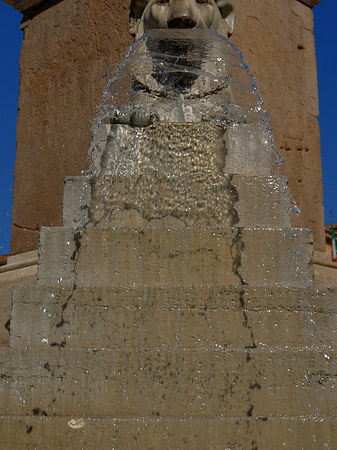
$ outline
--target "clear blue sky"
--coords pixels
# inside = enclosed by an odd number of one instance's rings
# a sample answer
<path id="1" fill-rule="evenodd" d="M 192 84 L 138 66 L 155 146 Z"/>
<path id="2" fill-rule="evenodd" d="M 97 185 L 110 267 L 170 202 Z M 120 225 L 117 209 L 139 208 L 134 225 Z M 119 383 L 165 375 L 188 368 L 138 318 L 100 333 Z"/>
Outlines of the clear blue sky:
<path id="1" fill-rule="evenodd" d="M 15 130 L 16 124 L 19 77 L 19 55 L 23 35 L 19 26 L 22 16 L 11 7 L 0 1 L 0 59 L 2 63 L 0 74 L 0 135 L 1 139 L 0 190 L 0 254 L 10 253 L 10 233 L 13 177 L 16 146 Z M 324 194 L 325 222 L 329 222 L 329 212 L 331 208 L 334 212 L 334 222 L 337 222 L 337 197 L 334 192 L 335 172 L 337 165 L 337 153 L 336 149 L 337 135 L 337 84 L 336 80 L 337 68 L 337 0 L 322 0 L 322 3 L 314 8 L 316 45 L 319 83 L 320 115 Z"/>

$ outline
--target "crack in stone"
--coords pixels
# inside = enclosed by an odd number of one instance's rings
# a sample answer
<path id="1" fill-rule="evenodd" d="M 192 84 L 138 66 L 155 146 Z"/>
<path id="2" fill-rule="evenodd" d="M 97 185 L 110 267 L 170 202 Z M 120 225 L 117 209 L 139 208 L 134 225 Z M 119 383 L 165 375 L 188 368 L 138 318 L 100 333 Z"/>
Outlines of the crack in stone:
<path id="1" fill-rule="evenodd" d="M 253 349 L 257 348 L 255 341 L 253 330 L 249 322 L 247 313 L 246 306 L 244 299 L 244 291 L 240 291 L 239 293 L 240 299 L 240 304 L 242 311 L 244 320 L 242 325 L 250 331 L 251 340 L 252 344 L 245 346 L 246 349 Z"/>
<path id="2" fill-rule="evenodd" d="M 22 230 L 26 230 L 30 231 L 39 232 L 39 228 L 38 226 L 34 228 L 29 227 L 25 226 L 21 226 L 15 223 L 12 225 L 17 228 Z"/>
<path id="3" fill-rule="evenodd" d="M 76 268 L 79 257 L 79 254 L 81 246 L 82 232 L 79 230 L 77 230 L 74 235 L 74 240 L 76 248 L 75 249 L 70 259 L 74 262 L 74 266 L 73 270 L 74 274 L 74 279 L 72 288 L 70 293 L 62 307 L 61 319 L 60 319 L 59 323 L 56 324 L 56 328 L 61 328 L 65 323 L 69 324 L 69 322 L 64 319 L 64 314 L 66 309 L 67 309 L 69 302 L 72 298 L 77 288 L 76 279 L 77 281 L 77 275 Z M 59 344 L 53 343 L 62 347 L 64 347 L 66 344 L 65 340 L 60 344 Z M 52 343 L 51 346 L 55 346 Z"/>
<path id="4" fill-rule="evenodd" d="M 242 239 L 242 229 L 241 227 L 237 227 L 237 232 L 235 236 L 232 241 L 231 248 L 230 246 L 230 251 L 232 258 L 232 270 L 234 274 L 238 277 L 240 281 L 240 286 L 247 285 L 247 284 L 244 280 L 239 270 L 240 270 L 242 263 L 242 254 L 245 248 L 245 245 Z"/>

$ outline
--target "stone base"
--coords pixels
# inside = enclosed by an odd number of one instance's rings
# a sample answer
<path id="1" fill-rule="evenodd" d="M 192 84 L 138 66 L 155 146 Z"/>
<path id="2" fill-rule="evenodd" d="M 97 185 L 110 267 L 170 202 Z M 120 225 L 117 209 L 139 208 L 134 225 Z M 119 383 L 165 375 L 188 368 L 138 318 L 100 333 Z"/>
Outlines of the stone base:
<path id="1" fill-rule="evenodd" d="M 64 287 L 74 282 L 77 286 L 84 285 L 97 285 L 106 286 L 119 285 L 142 286 L 146 285 L 165 286 L 235 285 L 308 287 L 313 281 L 313 245 L 311 231 L 305 229 L 195 228 L 184 227 L 178 228 L 149 227 L 127 228 L 96 228 L 83 229 L 63 228 L 42 228 L 40 235 L 40 255 L 38 273 L 38 281 L 42 284 L 58 284 Z"/>
<path id="2" fill-rule="evenodd" d="M 314 253 L 315 271 L 314 275 L 315 279 L 315 284 L 318 286 L 337 286 L 337 263 L 332 261 L 331 254 L 315 251 Z"/>
<path id="3" fill-rule="evenodd" d="M 68 448 L 75 450 L 90 449 L 109 450 L 113 449 L 120 450 L 158 449 L 163 450 L 181 449 L 190 450 L 257 449 L 261 450 L 280 449 L 306 449 L 317 450 L 336 447 L 336 432 L 337 420 L 336 416 L 322 418 L 318 416 L 294 417 L 274 417 L 270 416 L 254 417 L 243 416 L 232 418 L 212 418 L 196 419 L 190 418 L 183 420 L 179 418 L 144 417 L 131 419 L 111 418 L 82 418 L 79 411 L 75 417 L 0 417 L 0 434 L 4 448 L 35 448 L 39 450 L 61 450 Z"/>
<path id="4" fill-rule="evenodd" d="M 36 282 L 37 274 L 37 251 L 33 251 L 22 254 L 8 257 L 6 264 L 0 267 L 0 346 L 8 347 L 9 343 L 9 334 L 8 330 L 9 324 L 8 322 L 11 316 L 12 292 L 13 286 L 19 283 L 32 283 Z"/>
<path id="5" fill-rule="evenodd" d="M 288 348 L 324 348 L 330 345 L 337 346 L 337 333 L 330 331 L 336 329 L 337 319 L 337 290 L 332 288 L 306 289 L 264 288 L 216 286 L 190 287 L 94 287 L 60 288 L 53 286 L 38 286 L 17 286 L 14 291 L 12 313 L 11 348 L 22 349 L 27 347 L 48 349 L 53 343 L 62 344 L 67 348 L 104 348 L 108 349 L 159 348 L 201 349 L 210 348 L 222 348 L 227 349 L 248 348 L 255 345 L 259 348 L 277 348 L 281 345 Z"/>
<path id="6" fill-rule="evenodd" d="M 159 348 L 102 350 L 94 349 L 66 349 L 55 346 L 47 349 L 36 349 L 18 350 L 0 349 L 0 373 L 2 386 L 0 392 L 0 415 L 34 415 L 35 410 L 46 416 L 115 417 L 123 418 L 155 417 L 189 419 L 198 418 L 281 416 L 299 417 L 319 415 L 323 417 L 336 414 L 337 392 L 335 388 L 337 381 L 337 359 L 335 349 L 330 349 L 324 353 L 319 350 L 276 348 L 253 348 L 228 350 L 214 347 L 213 342 L 210 348 L 202 349 Z"/>

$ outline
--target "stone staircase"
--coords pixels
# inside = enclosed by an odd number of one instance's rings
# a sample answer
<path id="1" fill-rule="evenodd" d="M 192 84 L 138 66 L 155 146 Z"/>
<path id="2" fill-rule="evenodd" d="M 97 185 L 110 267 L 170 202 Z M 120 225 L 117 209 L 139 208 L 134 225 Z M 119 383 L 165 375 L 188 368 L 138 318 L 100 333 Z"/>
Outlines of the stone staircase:
<path id="1" fill-rule="evenodd" d="M 286 180 L 271 173 L 271 154 L 267 151 L 262 132 L 252 126 L 223 131 L 214 126 L 204 125 L 158 125 L 139 130 L 120 125 L 104 130 L 96 158 L 95 177 L 72 177 L 66 180 L 64 202 L 64 227 L 41 229 L 37 285 L 15 286 L 13 293 L 10 349 L 1 349 L 0 438 L 4 449 L 266 449 L 309 449 L 336 448 L 337 364 L 336 354 L 337 296 L 335 288 L 317 288 L 313 286 L 312 236 L 309 230 L 291 228 Z"/>

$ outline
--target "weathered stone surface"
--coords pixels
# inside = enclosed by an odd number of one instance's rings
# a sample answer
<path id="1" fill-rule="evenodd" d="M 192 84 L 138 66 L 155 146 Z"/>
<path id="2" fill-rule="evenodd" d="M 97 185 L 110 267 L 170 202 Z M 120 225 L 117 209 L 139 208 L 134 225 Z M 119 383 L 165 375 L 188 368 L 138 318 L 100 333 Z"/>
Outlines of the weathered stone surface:
<path id="1" fill-rule="evenodd" d="M 18 147 L 15 173 L 12 252 L 17 253 L 37 248 L 38 229 L 41 225 L 52 226 L 61 224 L 62 183 L 66 175 L 77 175 L 88 166 L 87 153 L 91 141 L 90 124 L 105 85 L 107 68 L 113 63 L 123 58 L 131 39 L 128 33 L 128 5 L 114 0 L 91 0 L 87 2 L 72 0 L 56 4 L 25 23 L 25 36 L 21 56 L 21 80 L 17 140 Z M 240 48 L 263 90 L 262 94 L 266 101 L 266 107 L 274 118 L 273 126 L 276 140 L 276 146 L 287 159 L 287 163 L 283 170 L 288 175 L 292 192 L 302 212 L 301 216 L 293 218 L 293 224 L 313 228 L 316 248 L 324 251 L 324 230 L 322 200 L 321 167 L 319 145 L 318 104 L 312 10 L 296 0 L 260 0 L 259 4 L 237 0 L 236 28 L 232 40 Z"/>
<path id="2" fill-rule="evenodd" d="M 266 103 L 266 108 L 274 118 L 273 127 L 277 147 L 286 160 L 282 173 L 288 174 L 290 189 L 302 213 L 298 216 L 293 216 L 293 225 L 307 227 L 313 229 L 315 238 L 315 247 L 324 252 L 324 224 L 322 200 L 322 184 L 319 131 L 318 122 L 318 104 L 315 47 L 313 32 L 313 11 L 298 1 L 261 0 L 257 8 L 256 2 L 236 1 L 237 11 L 236 30 L 232 39 L 236 46 L 242 50 L 246 60 L 256 77 L 258 84 L 263 87 L 262 95 Z"/>
<path id="3" fill-rule="evenodd" d="M 129 228 L 112 228 L 106 229 L 97 227 L 85 229 L 47 228 L 41 229 L 38 274 L 39 283 L 58 283 L 65 286 L 74 283 L 78 286 L 91 284 L 107 286 L 118 285 L 177 285 L 208 285 L 221 284 L 238 285 L 246 283 L 253 286 L 257 285 L 306 287 L 313 282 L 313 244 L 311 231 L 306 229 L 220 228 L 153 228 L 149 227 Z"/>
<path id="4" fill-rule="evenodd" d="M 225 135 L 228 151 L 225 166 L 226 173 L 255 176 L 268 175 L 272 174 L 272 146 L 270 137 L 263 128 L 252 124 L 242 125 L 228 128 Z"/>
<path id="5" fill-rule="evenodd" d="M 23 268 L 8 272 L 0 273 L 0 346 L 9 346 L 9 333 L 5 326 L 7 322 L 11 316 L 12 294 L 12 289 L 15 284 L 20 283 L 32 283 L 36 282 L 37 276 L 37 265 L 29 267 Z"/>
<path id="6" fill-rule="evenodd" d="M 244 349 L 232 350 L 212 349 L 153 349 L 119 350 L 66 349 L 60 348 L 21 350 L 0 350 L 0 415 L 28 415 L 37 410 L 42 414 L 63 416 L 98 417 L 151 417 L 207 418 L 245 416 L 300 416 L 317 414 L 318 409 L 323 417 L 335 414 L 337 395 L 336 353 L 330 348 L 327 354 L 315 350 L 263 349 Z M 32 386 L 27 385 L 27 373 L 34 382 Z"/>
<path id="7" fill-rule="evenodd" d="M 24 30 L 25 36 L 22 48 L 20 64 L 21 78 L 17 135 L 17 153 L 15 167 L 14 197 L 11 253 L 19 253 L 37 248 L 39 226 L 44 225 L 52 226 L 61 224 L 63 179 L 68 175 L 77 174 L 88 167 L 88 151 L 91 139 L 91 122 L 101 98 L 107 80 L 106 75 L 111 64 L 123 58 L 126 50 L 132 39 L 128 31 L 128 3 L 115 0 L 92 0 L 85 2 L 78 0 L 71 0 L 57 3 L 26 22 Z"/>
<path id="8" fill-rule="evenodd" d="M 11 317 L 12 293 L 13 286 L 18 283 L 32 283 L 36 282 L 37 274 L 37 250 L 20 255 L 10 256 L 7 259 L 6 264 L 0 267 L 0 346 L 9 346 L 9 337 L 8 322 Z"/>
<path id="9" fill-rule="evenodd" d="M 315 281 L 315 285 L 320 286 L 336 286 L 337 284 L 337 272 L 336 268 L 334 268 L 315 263 L 315 269 L 314 273 Z"/>
<path id="10" fill-rule="evenodd" d="M 221 286 L 215 287 L 118 287 L 110 288 L 94 287 L 62 289 L 54 286 L 17 286 L 14 291 L 11 325 L 11 348 L 49 348 L 52 343 L 64 343 L 65 348 L 107 348 L 112 349 L 155 348 L 194 348 L 201 349 L 209 347 L 231 349 L 255 347 L 262 348 L 284 346 L 288 348 L 314 348 L 326 351 L 329 345 L 337 345 L 337 293 L 335 289 L 301 289 L 230 287 Z"/>
<path id="11" fill-rule="evenodd" d="M 325 447 L 336 448 L 336 431 L 337 421 L 336 416 L 324 417 L 317 416 L 295 417 L 249 417 L 245 416 L 232 419 L 222 417 L 197 419 L 189 418 L 184 420 L 177 418 L 130 418 L 126 419 L 112 418 L 100 419 L 87 417 L 82 421 L 78 414 L 74 419 L 84 426 L 76 429 L 69 426 L 70 420 L 75 420 L 71 417 L 0 417 L 0 430 L 3 446 L 11 449 L 15 444 L 19 449 L 58 450 L 69 448 L 73 450 L 91 449 L 109 450 L 113 449 L 120 450 L 158 449 L 165 450 L 180 449 L 183 444 L 184 450 L 201 450 L 244 449 L 257 448 L 261 450 L 280 449 L 303 449 L 320 450 Z"/>

